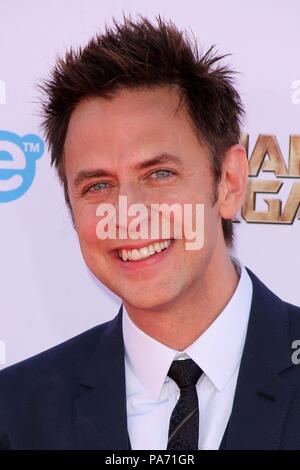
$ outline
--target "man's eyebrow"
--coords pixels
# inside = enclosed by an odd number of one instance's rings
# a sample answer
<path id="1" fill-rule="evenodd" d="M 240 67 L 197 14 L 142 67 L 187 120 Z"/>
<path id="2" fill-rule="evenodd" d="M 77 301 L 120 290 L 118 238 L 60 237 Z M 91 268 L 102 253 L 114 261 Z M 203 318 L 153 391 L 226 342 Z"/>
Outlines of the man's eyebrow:
<path id="1" fill-rule="evenodd" d="M 163 153 L 149 159 L 136 164 L 133 169 L 139 170 L 146 169 L 153 166 L 161 164 L 174 163 L 181 165 L 183 164 L 182 160 L 178 156 L 171 154 L 167 153 Z M 76 175 L 74 179 L 74 186 L 76 187 L 80 185 L 83 181 L 94 178 L 105 177 L 110 177 L 114 175 L 106 170 L 100 168 L 98 169 L 88 169 L 79 171 Z"/>
<path id="2" fill-rule="evenodd" d="M 135 167 L 137 169 L 144 169 L 160 164 L 175 163 L 181 165 L 183 164 L 182 159 L 179 157 L 175 155 L 167 153 L 163 153 L 158 155 L 154 157 L 137 164 Z"/>
<path id="3" fill-rule="evenodd" d="M 89 179 L 102 177 L 109 176 L 114 176 L 109 172 L 103 169 L 88 169 L 86 170 L 82 170 L 77 173 L 74 179 L 74 185 L 75 187 L 79 186 L 82 182 Z"/>

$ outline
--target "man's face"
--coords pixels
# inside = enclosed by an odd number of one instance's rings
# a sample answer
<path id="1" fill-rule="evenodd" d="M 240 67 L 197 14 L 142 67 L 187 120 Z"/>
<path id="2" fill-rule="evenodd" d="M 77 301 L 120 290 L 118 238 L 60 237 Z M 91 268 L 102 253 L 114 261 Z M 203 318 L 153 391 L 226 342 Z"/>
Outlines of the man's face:
<path id="1" fill-rule="evenodd" d="M 221 218 L 218 212 L 218 204 L 212 206 L 213 192 L 213 178 L 206 149 L 200 143 L 194 132 L 189 116 L 184 106 L 176 113 L 179 97 L 175 88 L 160 87 L 150 90 L 121 90 L 110 101 L 103 98 L 90 98 L 81 102 L 74 110 L 69 125 L 65 145 L 65 169 L 74 221 L 84 259 L 92 273 L 127 304 L 140 309 L 159 309 L 178 301 L 190 290 L 199 287 L 204 280 L 211 260 L 221 237 Z M 143 204 L 149 208 L 151 204 L 193 204 L 204 204 L 205 222 L 204 247 L 199 250 L 186 250 L 185 238 L 173 240 L 168 248 L 140 260 L 123 260 L 118 256 L 122 249 L 131 249 L 153 245 L 158 239 L 133 240 L 127 232 L 127 239 L 99 239 L 95 230 L 100 217 L 95 214 L 99 204 L 108 203 L 118 208 L 118 196 L 127 196 L 127 205 L 135 203 Z"/>

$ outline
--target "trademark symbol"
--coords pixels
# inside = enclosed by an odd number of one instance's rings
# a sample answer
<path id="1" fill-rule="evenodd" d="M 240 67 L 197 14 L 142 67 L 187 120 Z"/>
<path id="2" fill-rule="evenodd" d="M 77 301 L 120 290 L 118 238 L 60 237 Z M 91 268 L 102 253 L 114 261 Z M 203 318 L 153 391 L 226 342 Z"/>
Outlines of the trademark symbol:
<path id="1" fill-rule="evenodd" d="M 39 153 L 40 151 L 40 143 L 36 142 L 23 142 L 24 152 L 29 153 Z"/>

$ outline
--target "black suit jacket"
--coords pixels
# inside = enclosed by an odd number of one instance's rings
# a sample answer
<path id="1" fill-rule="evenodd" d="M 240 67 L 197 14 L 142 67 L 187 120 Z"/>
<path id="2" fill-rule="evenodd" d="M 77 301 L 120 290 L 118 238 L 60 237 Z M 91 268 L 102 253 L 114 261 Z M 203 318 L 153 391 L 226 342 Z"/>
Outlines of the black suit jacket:
<path id="1" fill-rule="evenodd" d="M 117 450 L 130 449 L 127 428 L 124 356 L 122 328 L 122 308 L 113 320 L 93 328 L 78 336 L 34 357 L 0 371 L 0 449 L 94 449 Z M 248 269 L 253 283 L 253 297 L 246 340 L 239 373 L 232 412 L 223 446 L 227 449 L 300 449 L 300 366 L 292 364 L 292 342 L 300 337 L 300 308 L 284 302 L 277 297 Z"/>

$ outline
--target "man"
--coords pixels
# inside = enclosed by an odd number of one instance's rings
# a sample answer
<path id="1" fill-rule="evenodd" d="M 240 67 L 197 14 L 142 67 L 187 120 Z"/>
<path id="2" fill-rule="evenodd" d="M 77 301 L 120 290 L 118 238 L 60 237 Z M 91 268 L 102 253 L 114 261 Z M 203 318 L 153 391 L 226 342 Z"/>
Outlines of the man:
<path id="1" fill-rule="evenodd" d="M 155 25 L 143 17 L 135 22 L 126 18 L 90 41 L 84 49 L 71 50 L 57 64 L 50 79 L 44 83 L 44 126 L 52 157 L 63 185 L 85 262 L 94 275 L 123 300 L 117 317 L 30 359 L 6 369 L 0 375 L 0 447 L 6 449 L 259 449 L 300 449 L 300 370 L 292 361 L 292 342 L 300 337 L 300 309 L 280 300 L 250 271 L 228 253 L 233 241 L 232 221 L 242 204 L 247 182 L 248 166 L 244 148 L 239 144 L 240 126 L 243 109 L 230 72 L 211 49 L 201 56 L 195 45 L 171 23 L 166 23 L 159 17 Z M 114 207 L 119 217 L 121 211 L 120 196 L 125 197 L 128 205 L 140 204 L 149 209 L 152 204 L 203 206 L 203 247 L 187 250 L 187 231 L 181 238 L 176 236 L 177 219 L 172 218 L 170 235 L 138 239 L 130 237 L 129 222 L 133 214 L 114 221 L 126 237 L 99 237 L 100 208 Z M 197 224 L 197 217 L 193 214 L 190 226 Z"/>

